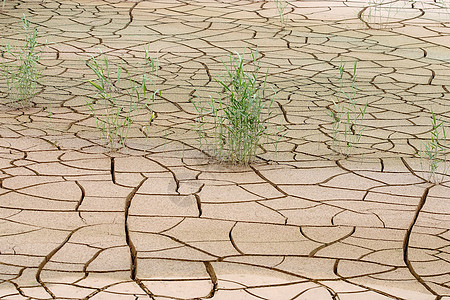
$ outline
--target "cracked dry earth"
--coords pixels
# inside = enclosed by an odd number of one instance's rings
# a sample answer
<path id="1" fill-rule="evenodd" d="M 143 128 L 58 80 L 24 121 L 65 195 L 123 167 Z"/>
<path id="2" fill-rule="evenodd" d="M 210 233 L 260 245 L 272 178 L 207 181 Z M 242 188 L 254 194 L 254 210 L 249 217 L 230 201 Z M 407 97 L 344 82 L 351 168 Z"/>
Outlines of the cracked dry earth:
<path id="1" fill-rule="evenodd" d="M 430 136 L 430 108 L 445 121 L 449 122 L 450 56 L 449 12 L 432 1 L 396 1 L 370 8 L 366 1 L 292 1 L 287 8 L 286 26 L 282 27 L 273 1 L 157 0 L 153 1 L 7 0 L 0 17 L 2 44 L 17 42 L 23 12 L 48 44 L 42 55 L 43 77 L 32 109 L 0 109 L 0 299 L 408 299 L 450 299 L 450 178 L 445 176 L 439 185 L 426 182 L 417 154 L 422 142 Z M 278 91 L 272 124 L 282 127 L 277 153 L 269 145 L 248 168 L 216 163 L 199 150 L 193 125 L 197 114 L 191 100 L 206 99 L 219 88 L 213 78 L 223 73 L 222 60 L 235 51 L 242 52 L 246 47 L 259 49 L 263 68 L 268 68 L 268 80 Z M 94 120 L 84 103 L 96 93 L 86 81 L 94 76 L 84 63 L 92 54 L 107 53 L 111 60 L 138 61 L 148 42 L 152 53 L 160 52 L 160 68 L 156 82 L 162 93 L 153 106 L 157 115 L 146 136 L 138 124 L 147 117 L 143 112 L 131 131 L 126 149 L 110 154 L 99 139 Z M 327 111 L 336 92 L 336 80 L 341 59 L 349 65 L 358 60 L 357 101 L 368 104 L 364 134 L 350 159 L 337 155 L 331 141 L 331 121 Z"/>

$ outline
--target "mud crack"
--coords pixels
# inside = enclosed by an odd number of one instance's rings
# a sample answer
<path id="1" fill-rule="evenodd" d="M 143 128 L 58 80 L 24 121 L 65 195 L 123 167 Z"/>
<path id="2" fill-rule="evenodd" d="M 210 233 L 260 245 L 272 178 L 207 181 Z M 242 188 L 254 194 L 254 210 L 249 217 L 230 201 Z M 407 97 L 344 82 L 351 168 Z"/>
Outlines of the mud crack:
<path id="1" fill-rule="evenodd" d="M 407 267 L 410 272 L 422 286 L 423 286 L 431 293 L 436 296 L 436 299 L 441 299 L 442 297 L 428 285 L 414 269 L 409 258 L 409 244 L 412 231 L 417 220 L 419 216 L 420 212 L 424 205 L 430 189 L 433 187 L 431 186 L 425 189 L 423 194 L 418 205 L 413 219 L 405 235 L 403 243 L 403 259 Z"/>
<path id="2" fill-rule="evenodd" d="M 131 259 L 131 263 L 130 270 L 131 271 L 130 278 L 152 299 L 154 299 L 151 292 L 140 279 L 136 277 L 137 271 L 137 251 L 130 237 L 129 225 L 128 223 L 129 209 L 131 205 L 131 202 L 136 193 L 143 184 L 148 178 L 144 178 L 132 191 L 128 196 L 126 200 L 125 207 L 125 232 L 126 242 L 130 250 Z"/>

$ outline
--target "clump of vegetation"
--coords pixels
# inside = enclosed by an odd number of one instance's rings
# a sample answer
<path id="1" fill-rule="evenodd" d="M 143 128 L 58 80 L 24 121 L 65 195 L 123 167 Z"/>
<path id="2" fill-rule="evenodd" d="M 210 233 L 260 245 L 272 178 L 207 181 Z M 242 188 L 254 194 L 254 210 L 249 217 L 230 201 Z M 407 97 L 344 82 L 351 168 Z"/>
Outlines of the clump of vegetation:
<path id="1" fill-rule="evenodd" d="M 150 67 L 150 74 L 144 73 L 140 79 L 132 75 L 121 63 L 112 68 L 107 55 L 97 59 L 93 57 L 86 65 L 96 74 L 96 79 L 88 81 L 96 89 L 97 93 L 95 97 L 89 101 L 87 101 L 87 105 L 96 120 L 96 126 L 99 130 L 104 141 L 110 148 L 110 150 L 115 150 L 124 146 L 131 126 L 135 118 L 136 112 L 141 109 L 146 109 L 151 113 L 147 125 L 153 121 L 155 115 L 152 109 L 152 104 L 160 91 L 155 88 L 153 75 L 155 77 L 158 67 L 158 59 L 152 59 L 147 49 L 145 55 L 145 62 L 142 67 Z"/>
<path id="2" fill-rule="evenodd" d="M 6 81 L 7 93 L 7 104 L 15 106 L 28 107 L 32 104 L 31 100 L 36 94 L 38 83 L 38 81 L 42 74 L 42 69 L 40 68 L 38 63 L 40 59 L 41 50 L 39 50 L 39 46 L 37 40 L 37 28 L 31 29 L 29 22 L 24 15 L 21 20 L 26 35 L 25 40 L 25 46 L 18 48 L 10 45 L 6 45 L 4 52 L 5 61 L 1 63 L 0 68 L 3 77 Z"/>
<path id="3" fill-rule="evenodd" d="M 360 142 L 361 137 L 365 127 L 361 126 L 361 123 L 365 115 L 367 107 L 367 101 L 364 106 L 359 105 L 356 96 L 356 88 L 355 84 L 357 76 L 357 62 L 354 63 L 351 81 L 350 91 L 344 87 L 344 78 L 345 64 L 341 63 L 339 69 L 339 87 L 334 99 L 332 99 L 333 104 L 328 109 L 329 114 L 332 119 L 332 127 L 333 147 L 339 152 L 347 156 L 349 156 L 353 147 Z M 344 145 L 342 148 L 342 141 Z"/>
<path id="4" fill-rule="evenodd" d="M 444 122 L 436 117 L 435 113 L 432 110 L 431 115 L 431 124 L 432 122 L 431 138 L 427 141 L 422 143 L 420 154 L 421 160 L 422 170 L 427 173 L 427 181 L 435 183 L 440 183 L 443 179 L 448 170 L 446 155 L 446 148 L 448 148 L 448 145 Z M 424 166 L 424 161 L 426 161 L 427 167 Z"/>
<path id="5" fill-rule="evenodd" d="M 220 160 L 238 164 L 247 164 L 255 158 L 258 148 L 262 146 L 264 137 L 269 141 L 269 128 L 268 123 L 274 98 L 267 99 L 267 72 L 261 82 L 259 78 L 261 69 L 257 51 L 251 51 L 251 60 L 248 65 L 253 68 L 248 71 L 245 64 L 245 51 L 241 56 L 238 52 L 235 56 L 230 55 L 229 67 L 224 63 L 226 75 L 215 80 L 223 90 L 217 99 L 211 97 L 206 106 L 193 103 L 199 115 L 197 119 L 200 146 L 202 147 L 208 144 L 210 130 L 207 128 L 207 124 L 212 124 L 213 128 L 212 138 L 213 140 L 212 147 L 206 151 L 210 151 Z"/>

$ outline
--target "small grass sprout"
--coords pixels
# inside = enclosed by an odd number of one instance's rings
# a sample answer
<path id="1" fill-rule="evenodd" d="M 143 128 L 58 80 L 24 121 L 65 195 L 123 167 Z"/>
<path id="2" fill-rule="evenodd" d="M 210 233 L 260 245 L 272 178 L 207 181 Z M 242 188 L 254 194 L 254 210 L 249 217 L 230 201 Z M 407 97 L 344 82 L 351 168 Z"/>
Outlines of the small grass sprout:
<path id="1" fill-rule="evenodd" d="M 288 0 L 274 0 L 282 25 L 284 26 L 286 22 L 286 17 L 285 10 L 289 3 L 288 4 Z"/>
<path id="2" fill-rule="evenodd" d="M 446 132 L 444 123 L 441 119 L 437 118 L 434 112 L 432 110 L 431 115 L 431 124 L 432 122 L 431 138 L 427 141 L 422 143 L 422 145 L 420 153 L 422 170 L 427 174 L 427 181 L 434 183 L 440 183 L 443 179 L 448 170 L 446 154 L 446 150 L 448 147 Z M 424 161 L 426 161 L 427 167 L 424 166 Z"/>
<path id="3" fill-rule="evenodd" d="M 253 67 L 249 72 L 245 64 L 245 51 L 241 56 L 238 52 L 235 56 L 230 55 L 229 67 L 224 63 L 227 75 L 216 79 L 222 90 L 218 98 L 211 97 L 205 106 L 192 102 L 199 115 L 197 119 L 200 147 L 207 146 L 211 130 L 208 125 L 212 126 L 213 131 L 212 135 L 213 139 L 212 147 L 206 151 L 211 151 L 219 160 L 233 163 L 246 165 L 254 159 L 258 148 L 262 147 L 263 137 L 269 138 L 268 120 L 271 115 L 271 108 L 274 100 L 275 92 L 272 98 L 267 100 L 267 72 L 262 81 L 259 81 L 260 71 L 260 64 L 257 51 L 251 51 L 251 60 L 249 65 Z"/>
<path id="4" fill-rule="evenodd" d="M 344 87 L 344 80 L 345 64 L 341 61 L 339 69 L 339 86 L 331 107 L 328 107 L 328 113 L 332 120 L 332 129 L 333 147 L 339 152 L 349 157 L 351 151 L 356 144 L 359 143 L 363 132 L 365 128 L 360 125 L 366 113 L 367 105 L 368 107 L 367 101 L 364 106 L 359 105 L 356 96 L 356 88 L 355 84 L 357 77 L 357 62 L 354 63 L 351 81 L 350 91 Z M 341 142 L 344 142 L 344 147 L 341 147 Z"/>
<path id="5" fill-rule="evenodd" d="M 0 70 L 6 81 L 8 104 L 14 106 L 28 107 L 32 104 L 31 100 L 36 94 L 38 83 L 38 81 L 42 74 L 42 70 L 38 64 L 41 52 L 37 40 L 37 28 L 31 29 L 30 24 L 24 15 L 21 20 L 26 35 L 25 40 L 25 45 L 20 48 L 14 47 L 8 44 L 4 50 L 5 62 L 1 63 Z"/>
<path id="6" fill-rule="evenodd" d="M 427 14 L 437 12 L 437 16 L 431 17 L 431 19 L 441 22 L 447 22 L 449 13 L 448 10 L 450 1 L 446 0 L 436 0 L 432 1 L 416 0 L 404 0 L 400 1 L 382 0 L 369 0 L 361 16 L 363 21 L 372 24 L 369 26 L 379 26 L 379 28 L 383 28 L 397 22 L 394 18 L 407 19 L 411 17 L 415 14 L 414 10 L 422 10 L 427 9 Z M 401 12 L 402 16 L 397 16 Z"/>
<path id="7" fill-rule="evenodd" d="M 140 80 L 131 75 L 128 69 L 119 64 L 112 68 L 110 61 L 106 55 L 99 59 L 92 57 L 90 61 L 85 64 L 95 73 L 96 79 L 88 81 L 96 90 L 96 96 L 91 100 L 86 102 L 88 108 L 96 120 L 96 126 L 99 130 L 104 141 L 109 147 L 111 151 L 124 147 L 130 128 L 134 121 L 137 111 L 141 109 L 146 109 L 151 113 L 147 123 L 144 127 L 150 125 L 153 120 L 155 115 L 152 109 L 152 104 L 155 100 L 156 96 L 160 95 L 160 91 L 149 87 L 154 86 L 152 76 L 144 73 Z M 151 74 L 155 74 L 158 67 L 158 60 L 150 58 L 148 49 L 145 53 L 145 62 L 144 66 L 150 66 L 151 70 Z"/>

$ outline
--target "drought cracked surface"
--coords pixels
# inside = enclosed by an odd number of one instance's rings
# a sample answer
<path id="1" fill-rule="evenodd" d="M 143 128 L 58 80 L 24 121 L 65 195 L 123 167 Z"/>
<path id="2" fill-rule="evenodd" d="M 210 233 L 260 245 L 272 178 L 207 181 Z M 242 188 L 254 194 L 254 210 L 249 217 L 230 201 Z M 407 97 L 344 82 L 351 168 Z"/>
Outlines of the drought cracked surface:
<path id="1" fill-rule="evenodd" d="M 417 299 L 450 299 L 450 178 L 445 175 L 440 185 L 427 182 L 416 154 L 431 131 L 429 108 L 449 123 L 450 15 L 434 1 L 394 1 L 371 8 L 366 1 L 294 1 L 287 7 L 287 24 L 282 28 L 273 1 L 102 1 L 24 1 L 8 0 L 0 16 L 2 44 L 17 43 L 20 17 L 25 13 L 47 44 L 40 63 L 46 68 L 32 109 L 0 109 L 0 299 Z M 213 78 L 223 73 L 222 60 L 235 51 L 241 52 L 246 48 L 259 48 L 263 68 L 268 68 L 268 81 L 278 89 L 273 124 L 280 126 L 283 136 L 276 151 L 269 145 L 248 168 L 219 164 L 200 151 L 194 126 L 196 112 L 190 100 L 203 99 L 220 90 Z M 96 93 L 86 81 L 94 77 L 85 62 L 100 50 L 111 58 L 130 64 L 142 57 L 147 43 L 153 52 L 160 52 L 160 68 L 156 82 L 162 93 L 153 106 L 157 116 L 147 132 L 135 124 L 125 150 L 109 154 L 98 137 L 94 119 L 84 103 Z M 328 111 L 336 91 L 338 70 L 341 60 L 350 64 L 358 60 L 357 99 L 368 104 L 361 141 L 349 158 L 337 155 L 332 144 L 332 125 Z"/>

